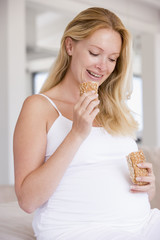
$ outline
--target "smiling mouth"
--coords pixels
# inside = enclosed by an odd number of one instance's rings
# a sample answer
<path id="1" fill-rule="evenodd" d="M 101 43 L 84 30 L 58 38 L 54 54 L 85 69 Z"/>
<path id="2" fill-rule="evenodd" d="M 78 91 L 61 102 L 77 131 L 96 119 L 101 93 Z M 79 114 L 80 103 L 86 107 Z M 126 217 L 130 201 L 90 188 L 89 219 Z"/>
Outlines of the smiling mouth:
<path id="1" fill-rule="evenodd" d="M 98 78 L 100 78 L 104 75 L 97 74 L 91 71 L 87 70 L 88 73 L 92 76 Z"/>

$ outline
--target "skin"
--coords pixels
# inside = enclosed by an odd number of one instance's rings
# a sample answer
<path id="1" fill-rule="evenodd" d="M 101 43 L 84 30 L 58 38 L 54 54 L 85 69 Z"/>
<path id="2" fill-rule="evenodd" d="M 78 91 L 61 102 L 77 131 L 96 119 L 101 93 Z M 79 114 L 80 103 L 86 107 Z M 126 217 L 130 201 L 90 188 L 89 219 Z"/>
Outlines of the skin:
<path id="1" fill-rule="evenodd" d="M 72 58 L 70 66 L 63 80 L 55 87 L 44 93 L 54 101 L 63 116 L 73 121 L 71 130 L 57 149 L 44 164 L 47 141 L 47 134 L 50 128 L 59 115 L 57 111 L 43 96 L 37 95 L 30 96 L 25 100 L 15 128 L 14 137 L 15 185 L 15 189 L 20 207 L 25 211 L 30 213 L 47 201 L 56 189 L 68 166 L 74 157 L 77 151 L 90 132 L 93 127 L 99 126 L 94 120 L 99 111 L 98 106 L 99 102 L 98 95 L 92 92 L 84 93 L 81 97 L 79 91 L 79 84 L 83 81 L 97 81 L 100 86 L 105 80 L 114 70 L 121 48 L 121 39 L 119 34 L 113 30 L 105 29 L 100 29 L 93 33 L 90 37 L 78 42 L 73 41 L 70 37 L 66 39 L 66 49 L 68 54 Z M 150 179 L 148 179 L 150 188 L 146 189 L 147 193 L 151 192 L 151 185 L 154 184 L 152 167 L 148 165 L 148 169 L 152 174 Z M 142 191 L 142 188 L 136 191 Z"/>
<path id="2" fill-rule="evenodd" d="M 132 190 L 130 191 L 134 193 L 141 192 L 147 192 L 149 197 L 150 202 L 153 198 L 154 198 L 156 190 L 155 185 L 155 177 L 153 171 L 153 167 L 151 163 L 147 162 L 139 164 L 138 163 L 138 167 L 141 168 L 147 168 L 148 172 L 148 176 L 144 177 L 137 177 L 136 180 L 139 181 L 145 182 L 149 184 L 143 186 L 133 185 L 129 188 Z"/>
<path id="3" fill-rule="evenodd" d="M 76 43 L 72 39 L 68 38 L 66 40 L 66 48 L 69 55 L 72 56 L 72 60 L 71 66 L 64 80 L 68 79 L 68 76 L 72 76 L 73 81 L 79 83 L 83 81 L 96 81 L 100 86 L 104 82 L 113 71 L 115 67 L 117 59 L 120 53 L 121 45 L 121 39 L 120 34 L 112 30 L 100 29 L 96 33 L 85 39 Z M 89 72 L 92 72 L 98 75 L 99 77 L 92 76 Z M 77 90 L 79 91 L 79 86 Z"/>

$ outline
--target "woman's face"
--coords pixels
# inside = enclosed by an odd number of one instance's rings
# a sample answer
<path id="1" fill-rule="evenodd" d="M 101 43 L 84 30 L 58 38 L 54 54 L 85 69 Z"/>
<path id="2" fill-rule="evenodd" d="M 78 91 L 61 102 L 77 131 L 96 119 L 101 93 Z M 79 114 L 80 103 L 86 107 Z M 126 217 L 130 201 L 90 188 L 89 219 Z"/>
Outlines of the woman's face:
<path id="1" fill-rule="evenodd" d="M 66 47 L 68 54 L 72 57 L 70 66 L 68 70 L 71 75 L 74 79 L 80 83 L 86 81 L 86 82 L 90 81 L 94 81 L 101 85 L 109 76 L 114 70 L 116 65 L 117 58 L 119 57 L 121 49 L 121 38 L 119 33 L 113 30 L 109 29 L 100 29 L 95 31 L 92 35 L 85 39 L 77 42 L 72 40 L 71 38 L 66 39 Z"/>

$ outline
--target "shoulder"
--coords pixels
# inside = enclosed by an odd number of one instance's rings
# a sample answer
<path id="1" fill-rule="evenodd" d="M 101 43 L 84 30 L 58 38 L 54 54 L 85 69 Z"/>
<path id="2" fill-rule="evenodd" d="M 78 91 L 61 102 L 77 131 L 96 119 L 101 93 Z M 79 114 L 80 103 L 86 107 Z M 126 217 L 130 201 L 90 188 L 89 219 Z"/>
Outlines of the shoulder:
<path id="1" fill-rule="evenodd" d="M 44 121 L 46 119 L 43 116 L 45 115 L 46 109 L 47 104 L 45 102 L 40 95 L 32 95 L 28 97 L 24 100 L 24 101 L 19 115 L 17 123 L 23 123 L 23 124 L 31 122 L 38 120 L 40 121 Z"/>
<path id="2" fill-rule="evenodd" d="M 44 96 L 36 94 L 30 96 L 25 99 L 23 104 L 22 109 L 23 110 L 28 112 L 28 111 L 30 112 L 42 114 L 47 114 L 49 110 L 53 109 L 51 110 L 55 111 L 54 110 L 52 105 Z"/>
<path id="3" fill-rule="evenodd" d="M 18 123 L 20 123 L 20 122 L 24 124 L 32 123 L 36 122 L 46 124 L 48 115 L 47 113 L 48 113 L 50 108 L 50 104 L 47 103 L 46 99 L 44 99 L 44 97 L 40 95 L 32 95 L 28 97 L 24 100 L 18 119 Z"/>
<path id="4" fill-rule="evenodd" d="M 43 126 L 48 129 L 51 124 L 50 123 L 50 122 L 53 123 L 59 115 L 57 111 L 49 101 L 47 98 L 41 95 L 37 94 L 36 95 L 32 95 L 26 98 L 23 104 L 20 115 L 19 116 L 18 122 L 20 122 L 20 121 L 27 124 L 30 122 L 31 126 L 33 124 L 37 126 Z"/>
<path id="5" fill-rule="evenodd" d="M 43 96 L 37 94 L 29 96 L 24 100 L 23 107 L 38 108 L 36 107 L 41 106 L 46 104 L 46 102 Z"/>

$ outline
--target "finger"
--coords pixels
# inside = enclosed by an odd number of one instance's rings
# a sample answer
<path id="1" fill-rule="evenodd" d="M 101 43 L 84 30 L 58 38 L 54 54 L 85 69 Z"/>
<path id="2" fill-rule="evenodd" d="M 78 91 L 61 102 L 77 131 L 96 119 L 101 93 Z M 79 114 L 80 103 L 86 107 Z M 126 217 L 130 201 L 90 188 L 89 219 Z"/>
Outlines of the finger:
<path id="1" fill-rule="evenodd" d="M 93 101 L 94 102 L 96 100 L 98 100 L 98 94 L 95 94 L 94 92 L 94 94 L 86 96 L 82 102 L 80 107 L 83 107 L 81 108 L 86 109 L 91 102 Z"/>
<path id="2" fill-rule="evenodd" d="M 93 91 L 88 91 L 90 92 L 83 93 L 80 97 L 78 101 L 75 106 L 78 108 L 79 107 L 80 107 L 85 98 L 88 96 L 95 94 L 95 92 Z"/>
<path id="3" fill-rule="evenodd" d="M 100 101 L 99 100 L 95 100 L 95 96 L 90 96 L 86 98 L 85 99 L 79 108 L 78 110 L 77 108 L 77 112 L 79 112 L 79 115 L 87 114 L 88 116 L 93 110 L 93 109 L 97 107 Z"/>
<path id="4" fill-rule="evenodd" d="M 86 93 L 85 93 L 81 95 L 78 101 L 75 105 L 74 107 L 74 111 L 78 111 L 80 108 L 86 97 L 91 95 L 96 94 L 91 91 Z"/>
<path id="5" fill-rule="evenodd" d="M 141 191 L 134 190 L 130 189 L 130 192 L 133 193 L 140 193 Z M 143 191 L 146 192 L 148 191 Z"/>
<path id="6" fill-rule="evenodd" d="M 149 171 L 148 172 L 150 176 L 153 172 L 153 165 L 151 163 L 147 162 L 142 162 L 144 163 L 140 163 L 136 165 L 140 168 L 145 168 Z"/>
<path id="7" fill-rule="evenodd" d="M 133 191 L 143 192 L 147 192 L 151 187 L 151 184 L 146 184 L 148 185 L 144 185 L 138 186 L 140 185 L 134 185 L 130 186 L 130 190 Z"/>
<path id="8" fill-rule="evenodd" d="M 141 162 L 143 163 L 139 163 L 136 165 L 140 168 L 142 168 L 153 169 L 153 167 L 151 163 L 147 162 Z"/>
<path id="9" fill-rule="evenodd" d="M 88 97 L 93 96 L 93 98 L 98 98 L 98 94 L 96 93 L 94 92 L 96 91 L 88 91 L 90 92 L 86 92 L 81 95 L 79 99 L 81 104 L 82 104 L 83 101 Z"/>
<path id="10" fill-rule="evenodd" d="M 93 121 L 98 113 L 99 113 L 99 108 L 95 108 L 90 115 L 90 118 L 92 122 L 93 122 Z"/>
<path id="11" fill-rule="evenodd" d="M 86 109 L 86 111 L 88 114 L 92 113 L 93 110 L 98 107 L 98 105 L 100 101 L 98 100 L 93 100 L 95 101 L 91 101 L 88 105 Z"/>
<path id="12" fill-rule="evenodd" d="M 137 177 L 136 179 L 137 181 L 146 182 L 150 183 L 154 181 L 154 180 L 153 176 L 146 176 L 144 177 Z"/>
<path id="13" fill-rule="evenodd" d="M 137 191 L 129 190 L 133 193 L 139 193 L 139 191 Z"/>

